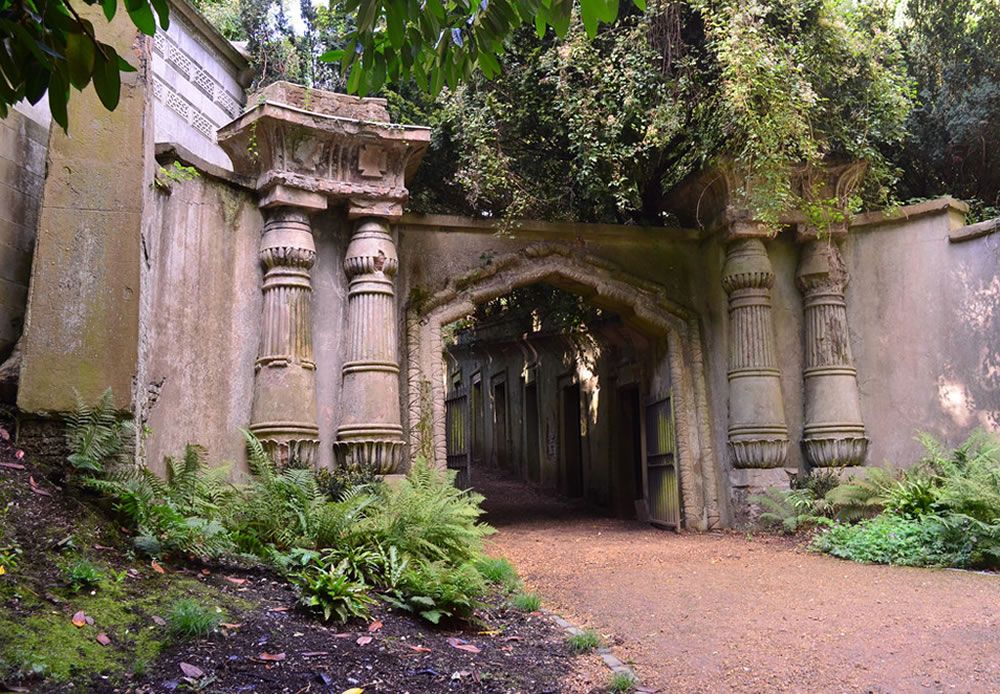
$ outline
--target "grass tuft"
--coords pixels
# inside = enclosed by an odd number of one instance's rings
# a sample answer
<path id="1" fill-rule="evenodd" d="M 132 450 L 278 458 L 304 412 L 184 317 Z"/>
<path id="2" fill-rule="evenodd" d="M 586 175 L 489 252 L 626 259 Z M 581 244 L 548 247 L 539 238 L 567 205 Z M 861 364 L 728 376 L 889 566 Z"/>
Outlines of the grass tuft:
<path id="1" fill-rule="evenodd" d="M 636 686 L 635 678 L 630 673 L 624 672 L 615 672 L 610 678 L 608 686 L 608 692 L 616 694 L 627 694 L 634 691 Z"/>
<path id="2" fill-rule="evenodd" d="M 205 607 L 193 600 L 185 598 L 174 603 L 168 612 L 167 621 L 170 634 L 177 638 L 196 638 L 206 636 L 216 629 L 221 620 L 221 616 L 213 610 Z"/>
<path id="3" fill-rule="evenodd" d="M 513 605 L 518 609 L 528 612 L 537 612 L 541 607 L 541 597 L 536 593 L 519 593 L 512 598 Z"/>
<path id="4" fill-rule="evenodd" d="M 603 642 L 600 636 L 596 631 L 588 629 L 576 634 L 569 636 L 566 641 L 571 651 L 578 654 L 587 653 L 601 647 Z"/>
<path id="5" fill-rule="evenodd" d="M 507 559 L 484 556 L 478 559 L 475 564 L 476 568 L 488 583 L 501 587 L 507 592 L 512 593 L 522 588 L 522 583 L 515 568 Z"/>

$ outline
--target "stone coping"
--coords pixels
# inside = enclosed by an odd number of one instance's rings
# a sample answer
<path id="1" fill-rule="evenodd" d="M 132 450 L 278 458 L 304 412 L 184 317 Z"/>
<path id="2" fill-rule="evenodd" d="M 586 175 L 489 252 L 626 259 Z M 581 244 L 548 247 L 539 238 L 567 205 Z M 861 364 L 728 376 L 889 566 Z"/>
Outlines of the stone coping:
<path id="1" fill-rule="evenodd" d="M 926 216 L 951 213 L 963 217 L 967 214 L 969 209 L 967 204 L 950 196 L 946 196 L 893 209 L 868 212 L 853 216 L 848 223 L 851 231 L 860 227 L 887 225 L 901 221 L 907 221 Z"/>
<path id="2" fill-rule="evenodd" d="M 200 174 L 252 192 L 256 192 L 255 182 L 249 177 L 243 176 L 208 161 L 198 156 L 179 143 L 167 142 L 169 143 L 156 143 L 154 152 L 156 160 L 161 166 L 176 161 L 187 166 L 193 167 Z"/>
<path id="3" fill-rule="evenodd" d="M 238 81 L 245 89 L 253 78 L 247 57 L 219 32 L 189 0 L 169 0 L 171 15 L 175 12 L 195 27 L 207 41 L 235 67 L 239 77 Z"/>
<path id="4" fill-rule="evenodd" d="M 996 233 L 1000 230 L 1000 218 L 995 218 L 958 228 L 950 232 L 949 239 L 952 243 L 958 243 L 984 237 Z"/>

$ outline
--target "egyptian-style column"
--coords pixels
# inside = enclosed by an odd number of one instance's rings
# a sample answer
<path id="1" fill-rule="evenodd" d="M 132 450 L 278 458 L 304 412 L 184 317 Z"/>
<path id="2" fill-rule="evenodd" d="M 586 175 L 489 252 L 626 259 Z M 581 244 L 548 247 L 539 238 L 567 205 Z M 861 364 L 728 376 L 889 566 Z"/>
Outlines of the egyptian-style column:
<path id="1" fill-rule="evenodd" d="M 397 326 L 398 322 L 394 280 L 398 267 L 397 253 L 387 220 L 367 215 L 358 220 L 345 254 L 344 269 L 349 279 L 347 359 L 343 366 L 343 398 L 351 406 L 345 408 L 334 447 L 339 465 L 357 469 L 367 469 L 380 474 L 390 474 L 398 470 L 403 458 L 403 430 L 400 422 L 399 369 Z"/>
<path id="2" fill-rule="evenodd" d="M 833 237 L 823 239 L 813 237 L 803 245 L 797 276 L 798 285 L 803 295 L 805 334 L 805 365 L 803 374 L 805 387 L 805 416 L 802 445 L 810 467 L 843 467 L 863 464 L 869 443 L 861 415 L 859 391 L 851 351 L 846 312 L 845 289 L 849 278 L 839 249 Z"/>
<path id="3" fill-rule="evenodd" d="M 728 437 L 732 463 L 735 468 L 777 468 L 785 465 L 789 438 L 785 419 L 772 315 L 771 291 L 775 278 L 765 246 L 758 233 L 738 235 L 729 243 L 722 275 L 722 284 L 729 297 L 729 420 Z"/>
<path id="4" fill-rule="evenodd" d="M 260 248 L 260 258 L 265 270 L 263 282 L 263 308 L 258 356 L 255 363 L 255 379 L 250 431 L 258 437 L 279 464 L 310 468 L 315 463 L 319 437 L 316 416 L 315 364 L 313 358 L 312 333 L 312 291 L 310 271 L 317 257 L 308 215 L 304 209 L 287 206 L 277 206 L 264 211 L 265 222 Z"/>
<path id="5" fill-rule="evenodd" d="M 405 177 L 415 169 L 430 140 L 429 128 L 391 124 L 385 99 L 366 99 L 276 82 L 249 98 L 247 111 L 218 131 L 218 142 L 228 154 L 243 185 L 256 191 L 266 221 L 260 255 L 265 268 L 263 317 L 250 428 L 286 464 L 313 465 L 333 449 L 342 465 L 363 466 L 381 474 L 396 472 L 403 458 L 396 305 L 393 280 L 399 264 L 387 221 L 400 218 L 408 195 Z M 346 307 L 349 355 L 343 370 L 343 390 L 318 411 L 315 371 L 335 367 L 313 362 L 310 272 L 316 257 L 308 213 L 332 210 L 316 220 L 328 225 L 322 232 L 338 233 L 341 219 L 358 220 L 343 263 L 350 281 Z M 319 444 L 318 413 L 324 414 L 323 425 L 337 426 L 337 441 Z"/>

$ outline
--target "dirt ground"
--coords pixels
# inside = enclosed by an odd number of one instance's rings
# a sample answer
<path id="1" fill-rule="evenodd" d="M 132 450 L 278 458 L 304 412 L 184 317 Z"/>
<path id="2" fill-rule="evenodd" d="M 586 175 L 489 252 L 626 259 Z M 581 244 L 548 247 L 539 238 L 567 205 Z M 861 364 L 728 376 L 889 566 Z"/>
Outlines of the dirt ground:
<path id="1" fill-rule="evenodd" d="M 863 565 L 815 555 L 782 538 L 734 533 L 678 534 L 631 522 L 596 517 L 572 506 L 536 494 L 518 484 L 480 477 L 477 485 L 487 496 L 488 519 L 499 531 L 491 540 L 491 550 L 511 559 L 549 607 L 606 635 L 617 655 L 633 664 L 642 682 L 666 692 L 1000 692 L 1000 576 L 956 571 Z"/>

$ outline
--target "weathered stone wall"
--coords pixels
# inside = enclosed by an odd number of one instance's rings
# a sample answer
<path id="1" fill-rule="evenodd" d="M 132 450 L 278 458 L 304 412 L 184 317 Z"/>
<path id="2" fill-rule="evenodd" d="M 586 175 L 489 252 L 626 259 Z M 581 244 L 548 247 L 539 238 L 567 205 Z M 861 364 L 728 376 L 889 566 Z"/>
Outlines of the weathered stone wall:
<path id="1" fill-rule="evenodd" d="M 263 220 L 255 195 L 236 184 L 203 174 L 190 181 L 164 183 L 157 193 L 144 273 L 149 275 L 149 301 L 144 303 L 142 323 L 149 349 L 145 361 L 145 415 L 150 431 L 146 446 L 149 464 L 160 472 L 164 456 L 178 454 L 187 442 L 206 446 L 211 464 L 231 463 L 244 470 L 245 450 L 241 429 L 250 424 L 255 359 L 260 338 L 262 303 L 261 290 L 262 267 L 259 252 Z M 344 358 L 347 280 L 343 270 L 343 259 L 349 232 L 340 220 L 339 209 L 312 218 L 318 256 L 313 271 L 313 335 L 320 439 L 319 466 L 330 467 L 333 463 L 332 443 L 347 404 L 341 401 L 341 369 Z"/>
<path id="2" fill-rule="evenodd" d="M 205 446 L 213 463 L 242 460 L 243 443 L 239 429 L 249 422 L 253 365 L 257 345 L 261 306 L 258 250 L 261 219 L 253 194 L 203 175 L 191 181 L 164 184 L 155 195 L 154 221 L 147 233 L 144 272 L 148 274 L 148 301 L 143 302 L 142 326 L 148 347 L 144 372 L 145 417 L 150 433 L 145 446 L 150 467 L 161 472 L 164 456 L 178 454 L 187 442 Z"/>
<path id="3" fill-rule="evenodd" d="M 91 402 L 111 386 L 117 407 L 131 410 L 133 379 L 137 373 L 140 247 L 140 232 L 154 164 L 150 101 L 147 97 L 149 42 L 138 33 L 126 14 L 120 13 L 105 31 L 105 37 L 138 71 L 122 74 L 121 100 L 115 112 L 108 114 L 91 88 L 74 94 L 69 111 L 69 135 L 54 127 L 49 142 L 47 176 L 45 180 L 24 333 L 18 404 L 24 413 L 66 412 L 75 406 L 74 390 Z M 104 22 L 99 6 L 86 10 Z"/>
<path id="4" fill-rule="evenodd" d="M 43 187 L 49 124 L 43 113 L 38 115 L 38 109 L 22 108 L 18 106 L 11 110 L 7 118 L 0 121 L 0 360 L 5 359 L 22 333 L 41 196 Z"/>
<path id="5" fill-rule="evenodd" d="M 958 443 L 976 426 L 1000 433 L 1000 235 L 995 233 L 955 243 L 952 238 L 961 236 L 962 208 L 953 203 L 934 201 L 909 210 L 909 217 L 891 221 L 868 219 L 871 223 L 854 227 L 843 250 L 851 280 L 847 290 L 848 315 L 862 398 L 862 411 L 871 441 L 869 464 L 910 465 L 920 458 L 921 448 L 913 438 L 918 431 L 927 431 L 953 445 Z"/>

